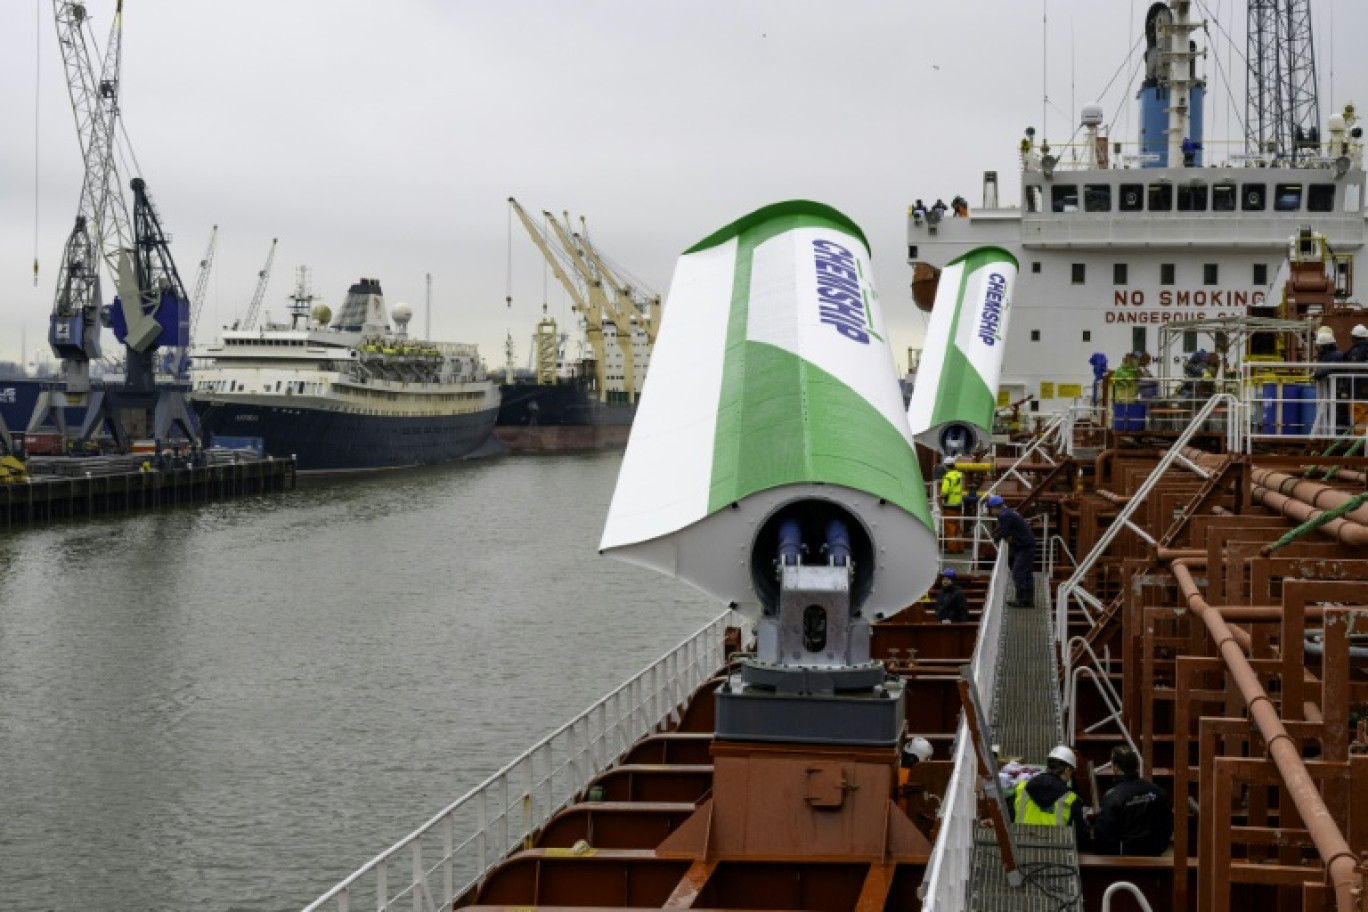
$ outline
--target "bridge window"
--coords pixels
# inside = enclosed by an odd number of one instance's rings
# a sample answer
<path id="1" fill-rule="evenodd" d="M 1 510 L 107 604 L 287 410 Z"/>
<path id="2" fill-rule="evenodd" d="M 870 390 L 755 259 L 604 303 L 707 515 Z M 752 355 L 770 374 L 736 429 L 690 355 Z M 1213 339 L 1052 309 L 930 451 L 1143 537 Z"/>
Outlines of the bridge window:
<path id="1" fill-rule="evenodd" d="M 1086 280 L 1086 264 L 1080 263 L 1073 263 L 1071 270 L 1071 282 L 1076 285 L 1085 284 Z"/>
<path id="2" fill-rule="evenodd" d="M 1143 211 L 1143 184 L 1121 184 L 1119 188 L 1119 195 L 1118 207 L 1120 211 Z"/>
<path id="3" fill-rule="evenodd" d="M 1084 207 L 1086 212 L 1111 212 L 1111 185 L 1102 185 L 1085 185 L 1084 192 Z"/>
<path id="4" fill-rule="evenodd" d="M 1124 263 L 1115 263 L 1113 267 L 1113 279 L 1115 285 L 1126 285 L 1128 281 L 1128 264 Z"/>
<path id="5" fill-rule="evenodd" d="M 1219 264 L 1212 263 L 1204 264 L 1203 271 L 1203 278 L 1204 284 L 1210 286 L 1218 284 Z"/>
<path id="6" fill-rule="evenodd" d="M 1208 189 L 1207 185 L 1199 183 L 1178 186 L 1177 207 L 1179 211 L 1207 211 Z"/>
<path id="7" fill-rule="evenodd" d="M 1147 329 L 1144 327 L 1136 327 L 1132 329 L 1132 351 L 1144 352 L 1147 348 Z"/>
<path id="8" fill-rule="evenodd" d="M 1227 212 L 1236 210 L 1236 187 L 1232 184 L 1220 184 L 1212 187 L 1212 196 L 1211 207 L 1212 211 L 1223 211 Z"/>
<path id="9" fill-rule="evenodd" d="M 1148 186 L 1148 210 L 1153 211 L 1171 211 L 1173 207 L 1173 188 L 1172 184 L 1156 183 Z"/>
<path id="10" fill-rule="evenodd" d="M 1176 268 L 1174 263 L 1163 263 L 1161 266 L 1161 285 L 1174 285 Z"/>
<path id="11" fill-rule="evenodd" d="M 1078 190 L 1077 185 L 1054 185 L 1052 189 L 1051 197 L 1052 205 L 1052 211 L 1058 213 L 1078 211 Z"/>
<path id="12" fill-rule="evenodd" d="M 1317 212 L 1329 212 L 1334 211 L 1335 193 L 1335 184 L 1312 184 L 1309 189 L 1308 200 L 1308 211 Z"/>
<path id="13" fill-rule="evenodd" d="M 1277 184 L 1274 207 L 1278 211 L 1300 211 L 1303 189 L 1301 184 Z"/>
<path id="14" fill-rule="evenodd" d="M 1031 330 L 1031 341 L 1040 341 L 1040 330 Z"/>
<path id="15" fill-rule="evenodd" d="M 1247 183 L 1242 186 L 1242 211 L 1263 211 L 1266 207 L 1266 184 L 1260 183 Z"/>
<path id="16" fill-rule="evenodd" d="M 1267 264 L 1261 263 L 1253 264 L 1253 284 L 1257 286 L 1264 286 L 1268 284 L 1268 269 Z"/>

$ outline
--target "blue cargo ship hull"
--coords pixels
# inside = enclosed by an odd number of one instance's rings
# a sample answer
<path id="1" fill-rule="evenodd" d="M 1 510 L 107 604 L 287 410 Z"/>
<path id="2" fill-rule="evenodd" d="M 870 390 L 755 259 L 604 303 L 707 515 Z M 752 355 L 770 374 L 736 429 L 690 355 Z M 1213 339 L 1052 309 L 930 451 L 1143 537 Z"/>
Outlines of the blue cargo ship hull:
<path id="1" fill-rule="evenodd" d="M 368 415 L 336 410 L 199 401 L 194 404 L 210 446 L 216 437 L 261 438 L 266 454 L 277 459 L 295 457 L 300 472 L 334 472 L 398 468 L 459 460 L 477 452 L 491 439 L 498 408 L 452 415 L 404 416 Z"/>

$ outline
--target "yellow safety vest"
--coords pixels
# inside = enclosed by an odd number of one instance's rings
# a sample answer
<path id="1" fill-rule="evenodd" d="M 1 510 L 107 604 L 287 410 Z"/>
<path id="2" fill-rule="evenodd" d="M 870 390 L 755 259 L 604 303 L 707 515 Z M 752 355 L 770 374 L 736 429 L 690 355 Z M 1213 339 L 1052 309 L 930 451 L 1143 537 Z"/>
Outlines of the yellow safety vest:
<path id="1" fill-rule="evenodd" d="M 947 507 L 961 507 L 963 492 L 963 475 L 956 469 L 949 469 L 943 476 L 941 486 L 941 494 L 942 500 Z"/>
<path id="2" fill-rule="evenodd" d="M 1014 795 L 1015 807 L 1015 819 L 1017 823 L 1046 826 L 1065 826 L 1071 822 L 1072 809 L 1078 798 L 1077 794 L 1071 791 L 1066 793 L 1048 810 L 1039 807 L 1026 792 L 1026 786 L 1029 780 L 1024 779 L 1017 784 Z"/>

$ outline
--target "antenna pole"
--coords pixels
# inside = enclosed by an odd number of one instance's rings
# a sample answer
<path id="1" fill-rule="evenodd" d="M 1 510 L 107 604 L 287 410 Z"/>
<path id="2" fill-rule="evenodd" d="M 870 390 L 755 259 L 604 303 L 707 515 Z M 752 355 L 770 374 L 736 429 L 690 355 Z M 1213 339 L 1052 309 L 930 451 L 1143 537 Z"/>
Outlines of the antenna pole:
<path id="1" fill-rule="evenodd" d="M 432 274 L 427 272 L 426 277 L 425 325 L 425 339 L 432 340 L 431 319 L 432 289 Z"/>
<path id="2" fill-rule="evenodd" d="M 1042 0 L 1042 125 L 1041 136 L 1043 141 L 1048 138 L 1048 128 L 1047 124 L 1048 112 L 1048 0 Z"/>

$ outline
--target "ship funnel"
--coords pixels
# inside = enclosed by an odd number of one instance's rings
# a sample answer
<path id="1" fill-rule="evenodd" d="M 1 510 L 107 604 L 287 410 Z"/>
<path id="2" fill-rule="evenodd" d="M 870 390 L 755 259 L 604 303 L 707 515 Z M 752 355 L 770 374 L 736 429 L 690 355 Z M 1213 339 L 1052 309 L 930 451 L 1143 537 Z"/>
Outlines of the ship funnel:
<path id="1" fill-rule="evenodd" d="M 892 614 L 919 598 L 935 579 L 937 548 L 878 296 L 873 286 L 868 244 L 859 228 L 841 213 L 817 202 L 791 201 L 759 209 L 708 237 L 681 255 L 602 538 L 603 553 L 667 573 L 755 616 L 778 609 L 785 573 L 839 576 L 851 613 Z"/>
<path id="2" fill-rule="evenodd" d="M 924 343 L 924 352 L 908 411 L 908 425 L 917 441 L 947 457 L 980 452 L 988 446 L 997 402 L 997 391 L 1007 339 L 1013 289 L 1019 265 L 1014 257 L 1002 248 L 989 247 L 973 250 L 944 267 Z"/>

